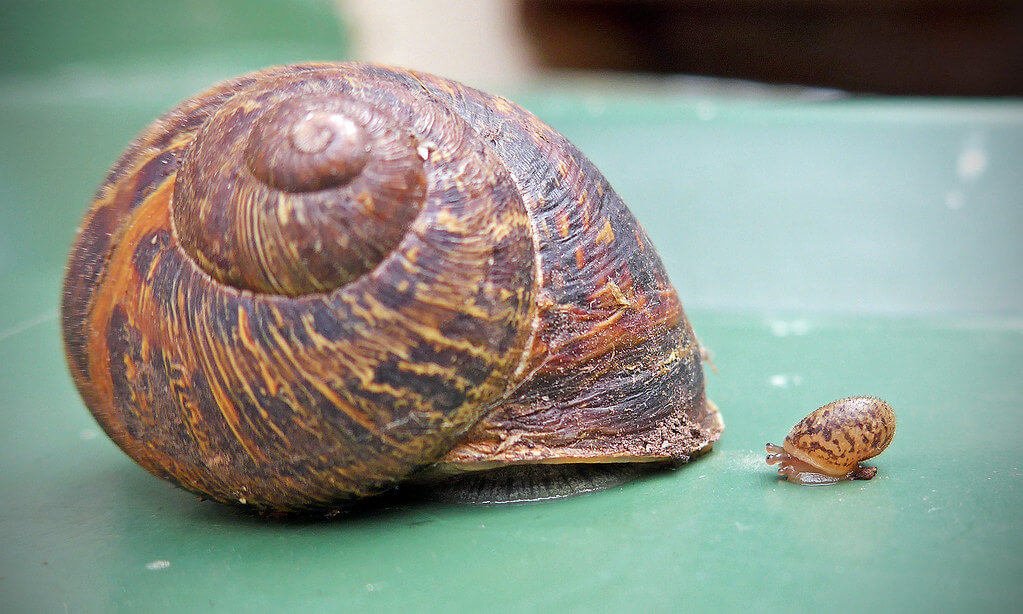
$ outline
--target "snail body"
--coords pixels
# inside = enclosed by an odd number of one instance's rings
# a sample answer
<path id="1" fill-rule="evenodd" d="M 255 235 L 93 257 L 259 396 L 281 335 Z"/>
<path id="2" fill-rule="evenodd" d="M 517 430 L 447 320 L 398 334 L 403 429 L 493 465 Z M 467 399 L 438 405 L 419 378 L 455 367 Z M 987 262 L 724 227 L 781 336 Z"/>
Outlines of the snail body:
<path id="1" fill-rule="evenodd" d="M 149 471 L 201 496 L 225 502 L 283 511 L 325 507 L 381 492 L 405 480 L 537 463 L 649 463 L 684 461 L 710 448 L 723 429 L 718 412 L 706 397 L 698 342 L 651 241 L 599 170 L 562 136 L 511 102 L 429 74 L 355 63 L 281 66 L 226 81 L 179 105 L 139 134 L 102 183 L 74 241 L 65 278 L 61 323 L 69 369 L 86 404 L 106 432 L 126 453 Z"/>
<path id="2" fill-rule="evenodd" d="M 896 427 L 896 417 L 890 406 L 880 399 L 869 397 L 852 397 L 832 402 L 817 409 L 794 426 L 781 446 L 766 444 L 768 465 L 780 464 L 778 473 L 790 482 L 806 485 L 832 484 L 844 480 L 869 480 L 877 474 L 876 467 L 862 467 L 859 463 L 879 455 L 892 442 Z"/>

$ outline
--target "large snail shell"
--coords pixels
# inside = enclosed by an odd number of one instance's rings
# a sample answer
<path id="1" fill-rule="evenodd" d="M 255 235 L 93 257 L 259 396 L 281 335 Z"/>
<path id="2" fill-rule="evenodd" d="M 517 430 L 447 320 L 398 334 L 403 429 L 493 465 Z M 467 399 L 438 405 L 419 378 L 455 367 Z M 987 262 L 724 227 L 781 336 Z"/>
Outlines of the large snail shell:
<path id="1" fill-rule="evenodd" d="M 514 463 L 684 460 L 716 441 L 722 427 L 716 410 L 705 397 L 698 343 L 652 244 L 605 178 L 561 135 L 510 102 L 431 75 L 363 64 L 311 64 L 273 68 L 225 82 L 179 105 L 144 131 L 110 171 L 80 229 L 71 254 L 64 288 L 63 330 L 70 371 L 88 407 L 115 442 L 147 470 L 205 497 L 275 509 L 315 507 L 380 491 L 429 465 L 468 470 Z"/>

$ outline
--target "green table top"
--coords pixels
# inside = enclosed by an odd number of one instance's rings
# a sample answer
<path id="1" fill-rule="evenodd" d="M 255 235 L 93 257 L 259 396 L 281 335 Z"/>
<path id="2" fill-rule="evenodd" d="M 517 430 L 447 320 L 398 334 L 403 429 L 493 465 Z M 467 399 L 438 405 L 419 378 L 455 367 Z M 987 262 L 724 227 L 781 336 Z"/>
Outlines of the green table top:
<path id="1" fill-rule="evenodd" d="M 102 174 L 137 131 L 166 107 L 219 79 L 267 63 L 319 56 L 321 38 L 301 45 L 289 39 L 244 59 L 226 52 L 201 65 L 147 58 L 144 68 L 102 55 L 77 68 L 48 69 L 38 57 L 0 79 L 0 493 L 0 612 L 375 611 L 664 611 L 724 609 L 861 611 L 1010 610 L 1023 599 L 1023 380 L 1023 172 L 1023 102 L 766 98 L 662 90 L 632 95 L 567 86 L 519 92 L 514 97 L 573 139 L 599 166 L 634 209 L 660 249 L 701 340 L 712 349 L 719 373 L 709 375 L 709 394 L 722 410 L 727 429 L 712 454 L 682 468 L 599 493 L 541 503 L 475 507 L 434 503 L 395 504 L 328 521 L 271 521 L 247 516 L 189 495 L 145 473 L 109 442 L 81 404 L 64 366 L 56 318 L 61 269 L 75 227 Z M 898 432 L 873 481 L 807 489 L 779 481 L 764 462 L 763 443 L 780 441 L 799 418 L 822 403 L 857 393 L 887 398 L 899 416 Z"/>

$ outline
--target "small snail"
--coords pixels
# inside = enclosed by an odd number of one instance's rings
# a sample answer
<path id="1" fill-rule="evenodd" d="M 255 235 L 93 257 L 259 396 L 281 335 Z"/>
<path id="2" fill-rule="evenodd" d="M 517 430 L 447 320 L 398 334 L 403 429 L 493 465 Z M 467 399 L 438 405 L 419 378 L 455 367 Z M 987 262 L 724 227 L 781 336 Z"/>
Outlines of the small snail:
<path id="1" fill-rule="evenodd" d="M 842 480 L 869 480 L 877 474 L 876 467 L 861 467 L 859 463 L 882 453 L 894 437 L 896 426 L 896 417 L 890 406 L 880 399 L 869 397 L 852 397 L 832 402 L 815 410 L 794 426 L 781 447 L 770 443 L 766 445 L 767 457 L 766 462 L 770 465 L 781 464 L 777 472 L 791 482 L 806 485 L 832 484 Z"/>
<path id="2" fill-rule="evenodd" d="M 710 448 L 723 429 L 717 409 L 705 396 L 699 344 L 650 239 L 597 168 L 562 136 L 521 108 L 500 98 L 430 75 L 371 64 L 292 64 L 228 80 L 184 102 L 142 131 L 102 183 L 74 241 L 63 288 L 62 327 L 69 369 L 87 406 L 111 438 L 145 469 L 203 497 L 274 511 L 322 508 L 381 492 L 398 483 L 526 464 L 592 464 L 682 462 Z"/>

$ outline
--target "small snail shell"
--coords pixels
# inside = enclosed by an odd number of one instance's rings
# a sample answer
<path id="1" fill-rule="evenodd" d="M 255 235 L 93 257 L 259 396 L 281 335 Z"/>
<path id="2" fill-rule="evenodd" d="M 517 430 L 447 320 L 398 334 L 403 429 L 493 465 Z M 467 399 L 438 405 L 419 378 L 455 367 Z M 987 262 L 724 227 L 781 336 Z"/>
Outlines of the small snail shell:
<path id="1" fill-rule="evenodd" d="M 806 485 L 829 484 L 842 480 L 872 479 L 878 470 L 872 467 L 860 467 L 859 462 L 875 457 L 885 450 L 895 435 L 896 417 L 890 406 L 880 399 L 869 397 L 852 397 L 832 402 L 817 409 L 795 425 L 786 438 L 782 447 L 772 444 L 766 446 L 768 465 L 780 464 L 778 473 L 794 483 Z"/>
<path id="2" fill-rule="evenodd" d="M 723 427 L 716 409 L 705 397 L 699 345 L 651 241 L 600 172 L 566 138 L 507 100 L 432 75 L 366 64 L 309 64 L 273 68 L 227 81 L 179 105 L 142 132 L 111 170 L 84 219 L 69 259 L 61 311 L 68 366 L 87 406 L 114 441 L 147 470 L 205 497 L 272 510 L 325 507 L 382 491 L 406 479 L 530 463 L 600 463 L 682 461 L 709 448 Z"/>

